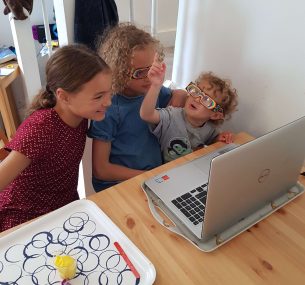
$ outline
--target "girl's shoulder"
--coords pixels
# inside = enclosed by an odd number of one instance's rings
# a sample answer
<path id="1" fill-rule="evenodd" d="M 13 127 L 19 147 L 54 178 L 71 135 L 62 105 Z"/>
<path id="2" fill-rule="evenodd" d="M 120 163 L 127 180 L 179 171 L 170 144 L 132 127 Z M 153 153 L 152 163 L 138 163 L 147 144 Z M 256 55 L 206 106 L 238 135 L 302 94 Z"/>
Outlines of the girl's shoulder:
<path id="1" fill-rule="evenodd" d="M 35 111 L 26 118 L 25 119 L 22 123 L 19 128 L 30 126 L 38 125 L 47 123 L 48 122 L 49 122 L 52 115 L 51 109 L 40 109 L 42 110 L 37 110 Z"/>
<path id="2" fill-rule="evenodd" d="M 49 145 L 53 136 L 54 124 L 50 123 L 53 115 L 51 109 L 47 109 L 43 110 L 38 110 L 34 112 L 24 120 L 17 130 L 16 133 L 8 145 L 8 149 L 13 149 L 18 151 L 24 154 L 31 159 L 36 158 L 42 154 L 46 149 L 50 149 Z"/>
<path id="3" fill-rule="evenodd" d="M 21 131 L 27 133 L 40 132 L 40 131 L 44 133 L 45 134 L 49 132 L 51 133 L 51 132 L 60 127 L 61 123 L 61 121 L 58 115 L 54 109 L 53 108 L 49 108 L 47 109 L 43 109 L 37 110 L 25 119 L 18 129 L 18 131 Z"/>
<path id="4" fill-rule="evenodd" d="M 55 118 L 57 113 L 56 112 L 53 108 L 48 108 L 46 109 L 42 109 L 34 111 L 33 113 L 26 118 L 24 122 L 38 122 L 36 123 L 43 122 L 50 121 L 50 120 Z"/>

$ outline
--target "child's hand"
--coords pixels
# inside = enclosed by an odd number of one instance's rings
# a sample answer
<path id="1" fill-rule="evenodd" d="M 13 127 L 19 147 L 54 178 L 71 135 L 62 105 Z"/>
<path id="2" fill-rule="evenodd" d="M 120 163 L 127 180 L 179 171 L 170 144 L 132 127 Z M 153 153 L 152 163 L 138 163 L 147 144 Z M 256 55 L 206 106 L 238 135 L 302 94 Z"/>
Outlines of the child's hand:
<path id="1" fill-rule="evenodd" d="M 219 134 L 216 139 L 217 142 L 223 142 L 228 144 L 233 142 L 234 137 L 233 133 L 229 132 L 223 132 Z"/>
<path id="2" fill-rule="evenodd" d="M 152 85 L 160 87 L 158 86 L 161 86 L 163 84 L 165 75 L 166 67 L 165 63 L 163 62 L 159 62 L 158 58 L 158 54 L 156 52 L 154 59 L 154 61 L 148 73 L 148 77 Z"/>

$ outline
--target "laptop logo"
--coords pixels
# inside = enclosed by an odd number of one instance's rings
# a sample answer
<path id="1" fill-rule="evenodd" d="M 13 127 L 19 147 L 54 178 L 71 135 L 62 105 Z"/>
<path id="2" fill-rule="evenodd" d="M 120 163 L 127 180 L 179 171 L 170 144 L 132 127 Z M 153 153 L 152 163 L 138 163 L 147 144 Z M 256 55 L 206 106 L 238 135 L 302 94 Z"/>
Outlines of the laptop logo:
<path id="1" fill-rule="evenodd" d="M 163 183 L 164 181 L 169 180 L 169 176 L 168 175 L 164 175 L 161 177 L 159 177 L 155 179 L 155 182 L 159 183 Z"/>
<path id="2" fill-rule="evenodd" d="M 271 169 L 264 169 L 260 174 L 258 178 L 258 182 L 260 183 L 264 183 L 266 181 L 269 176 L 271 172 Z"/>

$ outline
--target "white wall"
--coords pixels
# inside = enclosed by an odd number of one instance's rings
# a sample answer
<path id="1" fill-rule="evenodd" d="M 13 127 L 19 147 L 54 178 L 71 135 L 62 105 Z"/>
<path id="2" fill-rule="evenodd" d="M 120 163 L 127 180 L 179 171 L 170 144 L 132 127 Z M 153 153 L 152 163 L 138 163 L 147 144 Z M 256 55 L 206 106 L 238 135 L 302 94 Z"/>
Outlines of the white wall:
<path id="1" fill-rule="evenodd" d="M 176 28 L 178 8 L 178 4 L 179 0 L 157 0 L 157 12 L 156 37 L 161 41 L 164 46 L 173 46 L 175 41 Z M 134 10 L 134 22 L 140 27 L 150 31 L 151 17 L 151 0 L 133 0 Z M 129 21 L 129 6 L 130 0 L 116 0 L 120 21 Z"/>
<path id="2" fill-rule="evenodd" d="M 200 71 L 212 71 L 221 76 L 231 79 L 239 94 L 239 110 L 225 126 L 235 131 L 247 131 L 256 136 L 260 135 L 299 117 L 305 115 L 305 2 L 301 0 L 259 0 L 255 1 L 235 0 L 180 0 L 179 17 L 177 31 L 177 36 L 173 80 L 183 87 L 198 75 Z"/>

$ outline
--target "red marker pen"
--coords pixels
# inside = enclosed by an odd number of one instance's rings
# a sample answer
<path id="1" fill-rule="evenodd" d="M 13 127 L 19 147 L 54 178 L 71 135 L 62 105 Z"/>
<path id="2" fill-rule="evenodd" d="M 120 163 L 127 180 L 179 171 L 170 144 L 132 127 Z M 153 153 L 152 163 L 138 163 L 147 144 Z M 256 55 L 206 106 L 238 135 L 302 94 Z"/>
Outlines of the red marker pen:
<path id="1" fill-rule="evenodd" d="M 140 275 L 134 266 L 131 262 L 129 258 L 128 258 L 126 254 L 118 242 L 114 242 L 114 246 L 116 247 L 120 254 L 121 255 L 136 278 L 136 284 L 139 284 L 140 279 Z"/>

